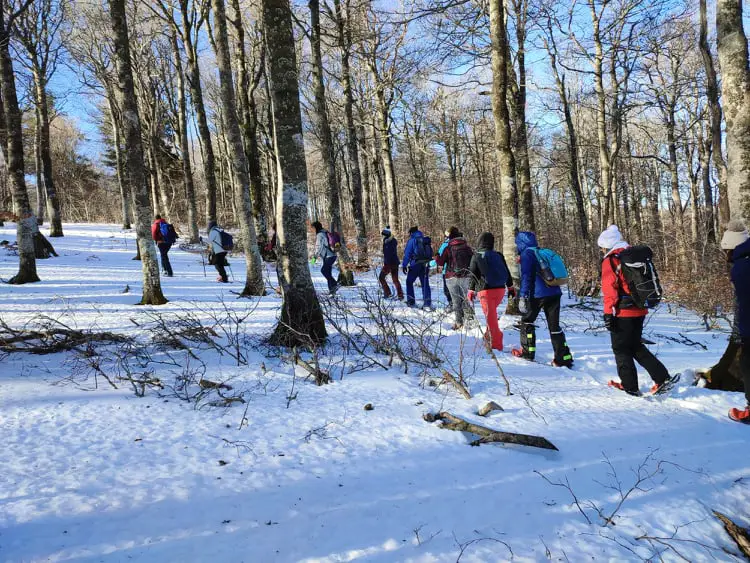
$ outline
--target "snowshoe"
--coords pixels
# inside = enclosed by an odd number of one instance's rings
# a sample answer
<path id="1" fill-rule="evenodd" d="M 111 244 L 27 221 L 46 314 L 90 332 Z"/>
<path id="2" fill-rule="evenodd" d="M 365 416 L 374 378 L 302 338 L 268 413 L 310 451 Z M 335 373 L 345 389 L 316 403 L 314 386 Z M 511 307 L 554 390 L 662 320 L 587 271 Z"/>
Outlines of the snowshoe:
<path id="1" fill-rule="evenodd" d="M 632 391 L 626 390 L 620 382 L 612 380 L 608 381 L 608 386 L 619 390 L 623 391 L 632 396 L 642 396 L 641 392 L 638 390 Z"/>
<path id="2" fill-rule="evenodd" d="M 681 374 L 676 374 L 671 376 L 670 376 L 661 384 L 655 384 L 651 387 L 650 394 L 653 395 L 659 395 L 664 394 L 671 390 L 675 385 L 680 380 Z"/>
<path id="3" fill-rule="evenodd" d="M 553 360 L 550 364 L 554 367 L 563 367 L 568 369 L 572 369 L 573 367 L 573 361 L 571 360 L 564 362 L 558 362 L 557 360 Z"/>
<path id="4" fill-rule="evenodd" d="M 743 410 L 735 408 L 730 409 L 728 415 L 731 420 L 742 423 L 746 424 L 750 424 L 750 405 Z"/>

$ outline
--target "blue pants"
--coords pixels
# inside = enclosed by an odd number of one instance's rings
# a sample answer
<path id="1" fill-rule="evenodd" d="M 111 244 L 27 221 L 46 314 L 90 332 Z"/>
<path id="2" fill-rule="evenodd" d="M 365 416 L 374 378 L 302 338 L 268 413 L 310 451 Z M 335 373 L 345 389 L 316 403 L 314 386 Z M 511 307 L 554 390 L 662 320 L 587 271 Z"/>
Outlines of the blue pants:
<path id="1" fill-rule="evenodd" d="M 408 306 L 415 306 L 415 301 L 414 284 L 415 280 L 419 279 L 422 287 L 423 307 L 431 307 L 431 292 L 429 284 L 429 270 L 425 265 L 417 264 L 409 267 L 408 273 L 406 279 L 406 291 L 407 297 L 406 302 Z"/>
<path id="2" fill-rule="evenodd" d="M 332 277 L 332 269 L 333 265 L 337 258 L 338 257 L 334 255 L 324 259 L 323 264 L 321 270 L 322 275 L 326 278 L 328 285 L 329 291 L 335 291 L 337 284 L 336 280 Z"/>

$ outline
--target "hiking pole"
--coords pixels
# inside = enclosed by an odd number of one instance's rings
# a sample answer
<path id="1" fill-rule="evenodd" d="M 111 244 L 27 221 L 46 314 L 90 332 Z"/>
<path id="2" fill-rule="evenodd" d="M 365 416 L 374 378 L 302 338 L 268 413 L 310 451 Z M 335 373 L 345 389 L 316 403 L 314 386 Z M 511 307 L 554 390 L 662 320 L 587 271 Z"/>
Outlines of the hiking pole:
<path id="1" fill-rule="evenodd" d="M 206 271 L 204 254 L 204 250 L 202 249 L 200 255 L 201 255 L 202 269 L 203 267 L 204 277 L 205 279 L 207 276 Z"/>
<path id="2" fill-rule="evenodd" d="M 235 281 L 235 277 L 234 276 L 233 271 L 230 264 L 227 261 L 227 267 L 229 268 L 232 278 L 233 283 Z"/>

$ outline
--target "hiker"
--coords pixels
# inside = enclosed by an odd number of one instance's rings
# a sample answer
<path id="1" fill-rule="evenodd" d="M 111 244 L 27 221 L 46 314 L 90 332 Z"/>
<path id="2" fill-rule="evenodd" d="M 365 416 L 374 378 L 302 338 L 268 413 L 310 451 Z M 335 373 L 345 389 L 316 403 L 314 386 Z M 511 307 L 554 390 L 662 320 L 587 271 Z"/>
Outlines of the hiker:
<path id="1" fill-rule="evenodd" d="M 506 290 L 510 296 L 515 296 L 515 289 L 513 285 L 513 280 L 503 254 L 494 250 L 494 235 L 489 232 L 484 232 L 478 238 L 476 251 L 472 257 L 469 268 L 469 290 L 466 297 L 472 304 L 477 294 L 488 326 L 485 338 L 489 341 L 493 350 L 503 351 L 503 334 L 498 325 L 497 309 L 504 297 Z"/>
<path id="2" fill-rule="evenodd" d="M 543 308 L 545 314 L 554 352 L 553 366 L 572 368 L 573 358 L 567 344 L 565 335 L 559 322 L 562 291 L 560 287 L 547 285 L 544 280 L 539 260 L 537 256 L 538 244 L 534 232 L 520 231 L 516 237 L 516 245 L 520 260 L 521 278 L 518 305 L 522 317 L 520 342 L 522 348 L 511 350 L 514 356 L 534 361 L 536 349 L 535 321 Z"/>
<path id="3" fill-rule="evenodd" d="M 460 330 L 464 325 L 464 318 L 469 321 L 473 321 L 475 317 L 473 307 L 467 299 L 470 282 L 470 273 L 469 269 L 474 253 L 457 227 L 453 226 L 448 231 L 448 243 L 442 252 L 436 258 L 437 265 L 442 268 L 446 283 L 450 294 L 456 321 L 452 326 L 452 330 Z"/>
<path id="4" fill-rule="evenodd" d="M 603 255 L 601 283 L 604 305 L 604 323 L 611 336 L 611 341 L 620 382 L 611 381 L 609 385 L 636 397 L 640 395 L 635 361 L 645 368 L 654 382 L 650 393 L 656 394 L 668 389 L 678 378 L 670 376 L 666 368 L 646 347 L 642 340 L 644 321 L 649 310 L 636 306 L 623 272 L 620 255 L 624 250 L 630 248 L 616 225 L 611 225 L 598 237 L 598 245 Z"/>
<path id="5" fill-rule="evenodd" d="M 216 281 L 220 283 L 227 283 L 229 282 L 226 270 L 227 262 L 226 257 L 227 251 L 222 244 L 221 235 L 221 230 L 215 220 L 211 220 L 208 224 L 209 250 L 209 264 L 213 264 L 219 275 Z"/>
<path id="6" fill-rule="evenodd" d="M 727 259 L 731 264 L 731 279 L 735 289 L 737 308 L 735 319 L 741 342 L 741 352 L 739 360 L 739 366 L 744 382 L 744 388 L 747 404 L 744 409 L 732 408 L 729 412 L 729 417 L 733 420 L 750 425 L 750 243 L 748 233 L 744 224 L 739 221 L 731 221 L 728 225 L 721 242 L 721 248 L 726 253 Z"/>
<path id="7" fill-rule="evenodd" d="M 399 280 L 399 266 L 400 262 L 398 254 L 397 241 L 393 236 L 389 226 L 386 226 L 380 233 L 384 237 L 383 244 L 383 266 L 378 278 L 386 299 L 391 298 L 393 294 L 386 280 L 387 276 L 390 274 L 398 300 L 404 300 L 403 290 Z"/>
<path id="8" fill-rule="evenodd" d="M 335 294 L 338 288 L 338 285 L 332 274 L 333 265 L 337 258 L 337 256 L 330 244 L 328 231 L 323 228 L 322 224 L 318 221 L 314 221 L 310 226 L 315 230 L 316 236 L 316 244 L 313 258 L 310 263 L 316 264 L 318 256 L 323 262 L 321 269 L 322 275 L 326 278 L 329 291 L 331 295 Z"/>
<path id="9" fill-rule="evenodd" d="M 403 273 L 407 275 L 406 282 L 406 303 L 408 307 L 416 307 L 414 283 L 418 278 L 421 284 L 424 309 L 431 309 L 431 292 L 429 284 L 429 264 L 432 259 L 432 250 L 430 237 L 424 236 L 417 226 L 413 226 L 408 231 L 409 239 L 406 245 L 402 265 Z"/>
<path id="10" fill-rule="evenodd" d="M 452 313 L 453 309 L 452 298 L 446 282 L 445 271 L 440 271 L 444 296 L 446 297 L 447 305 L 444 310 L 445 313 Z M 442 254 L 450 241 L 448 228 L 444 233 L 445 237 L 437 252 L 436 257 Z M 430 264 L 430 268 L 438 268 L 440 270 L 435 259 Z"/>
<path id="11" fill-rule="evenodd" d="M 160 254 L 162 271 L 167 277 L 173 277 L 173 272 L 168 255 L 169 250 L 176 240 L 176 234 L 172 225 L 162 218 L 160 214 L 156 214 L 155 219 L 151 227 L 152 238 L 156 243 Z"/>

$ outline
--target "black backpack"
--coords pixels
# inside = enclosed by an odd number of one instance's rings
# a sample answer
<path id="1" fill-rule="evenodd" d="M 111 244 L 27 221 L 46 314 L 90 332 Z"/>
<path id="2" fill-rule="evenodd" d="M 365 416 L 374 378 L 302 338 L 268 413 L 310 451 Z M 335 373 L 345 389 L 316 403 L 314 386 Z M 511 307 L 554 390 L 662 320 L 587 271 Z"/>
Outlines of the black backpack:
<path id="1" fill-rule="evenodd" d="M 654 308 L 660 303 L 662 296 L 662 289 L 658 274 L 652 260 L 653 256 L 652 250 L 647 245 L 638 245 L 626 248 L 615 254 L 611 255 L 610 260 L 616 274 L 621 273 L 627 283 L 630 293 L 626 292 L 622 286 L 618 289 L 621 296 L 621 307 L 626 308 L 632 307 L 641 308 Z M 611 257 L 617 257 L 621 264 L 615 268 Z"/>
<path id="2" fill-rule="evenodd" d="M 234 245 L 233 240 L 233 236 L 225 231 L 220 229 L 220 241 L 222 248 L 226 251 L 231 251 Z"/>
<path id="3" fill-rule="evenodd" d="M 464 239 L 458 244 L 453 245 L 449 243 L 448 248 L 450 254 L 451 260 L 449 263 L 450 271 L 456 273 L 457 277 L 463 277 L 468 276 L 471 259 L 474 253 L 470 246 L 466 242 Z"/>
<path id="4" fill-rule="evenodd" d="M 431 239 L 427 236 L 422 236 L 415 239 L 415 250 L 414 261 L 418 264 L 427 264 L 433 259 L 433 251 L 431 245 Z"/>

